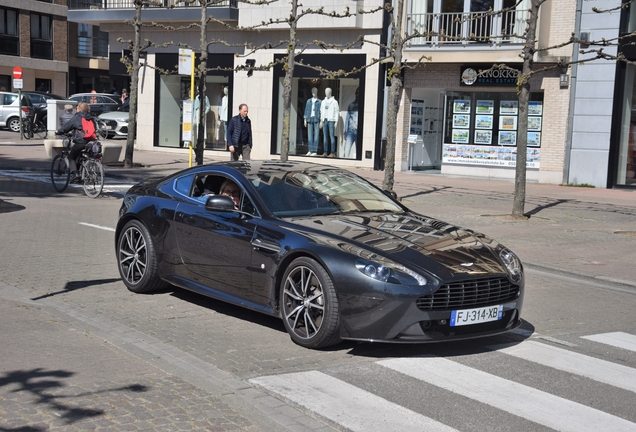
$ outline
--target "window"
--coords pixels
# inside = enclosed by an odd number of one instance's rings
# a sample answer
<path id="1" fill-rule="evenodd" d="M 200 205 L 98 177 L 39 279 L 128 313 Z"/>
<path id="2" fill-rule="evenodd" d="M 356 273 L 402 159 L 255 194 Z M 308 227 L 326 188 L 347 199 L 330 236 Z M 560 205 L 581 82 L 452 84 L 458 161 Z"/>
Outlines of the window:
<path id="1" fill-rule="evenodd" d="M 18 13 L 16 10 L 5 8 L 0 8 L 0 54 L 11 55 L 19 55 L 18 21 Z"/>
<path id="2" fill-rule="evenodd" d="M 35 13 L 31 13 L 31 57 L 35 58 L 52 59 L 52 20 L 50 16 Z"/>
<path id="3" fill-rule="evenodd" d="M 101 31 L 99 26 L 93 26 L 86 24 L 78 24 L 78 57 L 108 57 L 108 33 Z"/>
<path id="4" fill-rule="evenodd" d="M 427 36 L 413 40 L 415 44 L 433 43 L 446 44 L 488 43 L 503 42 L 521 43 L 524 32 L 529 0 L 413 0 L 411 4 L 411 12 L 409 16 L 409 32 L 417 31 Z M 488 11 L 503 11 L 501 14 L 489 15 Z"/>

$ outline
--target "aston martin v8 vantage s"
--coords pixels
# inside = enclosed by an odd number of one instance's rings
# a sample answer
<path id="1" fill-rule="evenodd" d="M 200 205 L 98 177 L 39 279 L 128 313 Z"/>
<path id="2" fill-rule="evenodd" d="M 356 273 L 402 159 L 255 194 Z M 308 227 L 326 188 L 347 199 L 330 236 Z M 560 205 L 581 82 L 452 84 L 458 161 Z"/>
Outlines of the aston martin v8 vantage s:
<path id="1" fill-rule="evenodd" d="M 432 342 L 473 338 L 503 333 L 519 326 L 524 292 L 523 265 L 513 252 L 485 235 L 412 212 L 385 192 L 347 170 L 307 162 L 248 161 L 218 163 L 190 168 L 160 179 L 149 179 L 129 189 L 122 203 L 115 235 L 117 264 L 123 281 L 131 292 L 152 292 L 169 284 L 280 318 L 294 343 L 310 348 L 322 348 L 347 340 L 395 342 Z"/>

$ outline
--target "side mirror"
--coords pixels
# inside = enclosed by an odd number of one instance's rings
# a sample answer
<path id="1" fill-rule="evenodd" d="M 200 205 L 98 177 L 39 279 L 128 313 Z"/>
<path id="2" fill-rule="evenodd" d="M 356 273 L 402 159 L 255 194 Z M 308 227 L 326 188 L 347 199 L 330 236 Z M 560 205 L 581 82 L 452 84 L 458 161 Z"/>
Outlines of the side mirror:
<path id="1" fill-rule="evenodd" d="M 223 195 L 214 195 L 208 197 L 206 201 L 205 208 L 209 210 L 220 211 L 235 211 L 234 202 L 230 197 Z"/>

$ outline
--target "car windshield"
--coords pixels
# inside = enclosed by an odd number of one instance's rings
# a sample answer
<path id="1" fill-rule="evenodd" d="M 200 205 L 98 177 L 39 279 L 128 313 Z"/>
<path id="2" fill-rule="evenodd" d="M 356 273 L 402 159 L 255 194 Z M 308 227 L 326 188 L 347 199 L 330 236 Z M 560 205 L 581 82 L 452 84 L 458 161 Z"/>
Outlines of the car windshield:
<path id="1" fill-rule="evenodd" d="M 278 217 L 287 217 L 326 214 L 357 212 L 403 212 L 402 207 L 368 182 L 352 173 L 340 170 L 329 169 L 329 170 L 290 172 L 267 172 L 259 171 L 257 175 L 250 179 L 262 200 L 266 203 L 271 212 Z"/>

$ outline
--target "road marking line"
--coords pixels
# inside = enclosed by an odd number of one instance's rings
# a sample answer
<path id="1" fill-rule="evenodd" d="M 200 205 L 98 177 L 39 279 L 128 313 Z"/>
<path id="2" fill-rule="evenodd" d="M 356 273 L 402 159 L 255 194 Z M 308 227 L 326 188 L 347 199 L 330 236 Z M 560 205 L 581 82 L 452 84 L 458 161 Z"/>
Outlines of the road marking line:
<path id="1" fill-rule="evenodd" d="M 488 348 L 493 350 L 559 370 L 585 377 L 636 393 L 636 369 L 618 364 L 573 352 L 564 349 L 533 341 L 525 341 L 518 344 L 504 344 L 489 346 Z"/>
<path id="2" fill-rule="evenodd" d="M 491 374 L 445 359 L 433 357 L 422 357 L 379 361 L 378 364 L 423 381 L 494 407 L 512 414 L 560 431 L 570 431 L 574 432 L 608 430 L 614 431 L 636 431 L 636 424 L 604 412 Z"/>
<path id="3" fill-rule="evenodd" d="M 250 382 L 299 405 L 353 431 L 376 431 L 380 432 L 395 431 L 456 431 L 448 426 L 389 401 L 352 385 L 317 371 L 304 372 L 262 377 L 251 379 Z"/>
<path id="4" fill-rule="evenodd" d="M 86 226 L 100 229 L 113 232 L 116 230 L 114 228 L 98 225 L 82 222 L 77 222 L 80 224 Z"/>
<path id="5" fill-rule="evenodd" d="M 636 336 L 634 335 L 622 332 L 612 332 L 610 333 L 599 334 L 595 335 L 583 336 L 581 338 L 593 341 L 632 351 L 636 351 Z"/>

